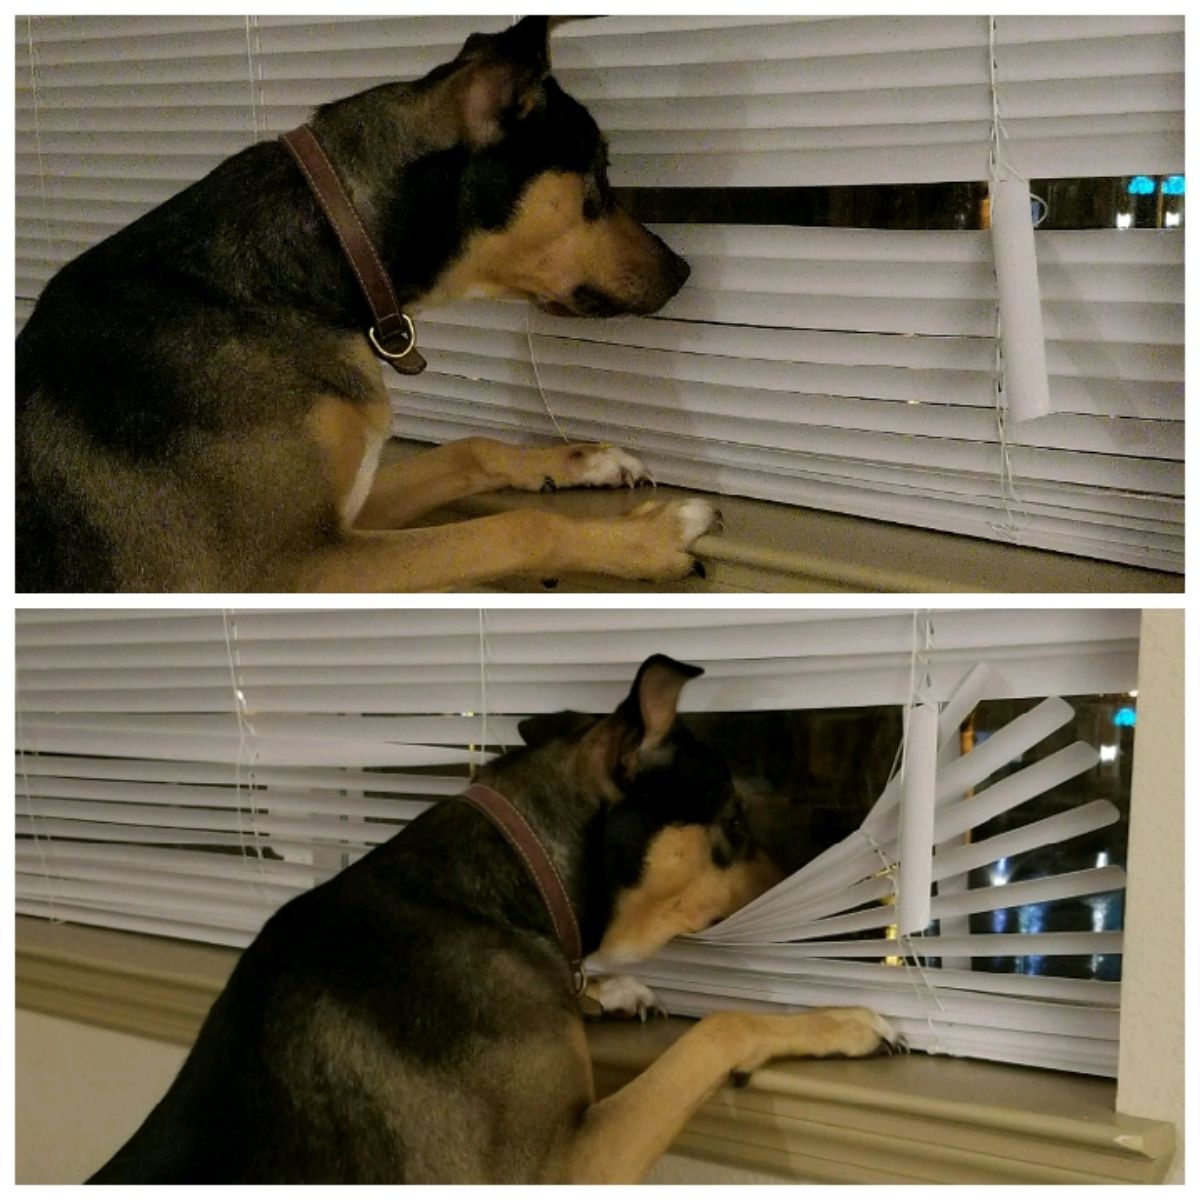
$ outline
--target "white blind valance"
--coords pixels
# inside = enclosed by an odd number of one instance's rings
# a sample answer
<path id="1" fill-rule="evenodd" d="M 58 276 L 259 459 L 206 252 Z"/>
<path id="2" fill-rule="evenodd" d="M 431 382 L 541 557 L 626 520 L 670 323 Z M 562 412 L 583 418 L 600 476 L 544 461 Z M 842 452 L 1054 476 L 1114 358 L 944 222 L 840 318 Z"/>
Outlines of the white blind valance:
<path id="1" fill-rule="evenodd" d="M 1035 234 L 1051 415 L 998 428 L 994 253 L 989 233 L 693 225 L 656 227 L 694 266 L 690 283 L 656 318 L 561 323 L 510 305 L 462 306 L 428 313 L 420 335 L 433 352 L 428 374 L 393 387 L 397 435 L 439 441 L 478 431 L 520 437 L 553 434 L 547 403 L 569 436 L 622 442 L 648 460 L 657 480 L 1173 571 L 1183 567 L 1183 236 L 1181 230 L 1046 231 Z M 789 187 L 988 179 L 993 107 L 988 17 L 699 17 L 612 17 L 566 24 L 554 34 L 555 74 L 589 106 L 612 139 L 613 181 L 622 186 Z M 453 54 L 473 29 L 502 29 L 508 18 L 40 17 L 17 21 L 17 321 L 61 264 L 171 195 L 244 145 L 299 124 L 316 104 L 389 79 L 415 77 Z M 1006 168 L 1032 178 L 1183 171 L 1182 17 L 997 17 L 994 83 Z"/>
<path id="2" fill-rule="evenodd" d="M 433 802 L 462 790 L 472 764 L 519 740 L 516 723 L 526 714 L 560 710 L 611 711 L 645 656 L 662 651 L 707 669 L 683 694 L 688 712 L 745 712 L 921 704 L 936 719 L 909 723 L 906 770 L 891 781 L 858 833 L 828 850 L 767 895 L 703 937 L 675 943 L 644 972 L 677 1012 L 731 1004 L 875 1003 L 921 1048 L 1108 1073 L 1115 1069 L 1116 983 L 971 971 L 973 955 L 1120 954 L 1120 933 L 1028 935 L 1008 944 L 964 928 L 967 913 L 1120 889 L 1119 870 L 1073 873 L 973 893 L 964 884 L 970 869 L 1099 829 L 1116 818 L 1110 802 L 1085 800 L 992 839 L 971 841 L 971 830 L 1061 785 L 1095 762 L 1095 749 L 1081 743 L 1008 771 L 1071 717 L 1068 704 L 1045 699 L 960 758 L 955 731 L 980 700 L 1124 692 L 1136 686 L 1139 616 L 1134 611 L 680 610 L 515 610 L 494 611 L 37 611 L 17 614 L 16 905 L 20 913 L 244 947 L 275 908 L 395 834 Z M 896 861 L 912 870 L 936 930 L 901 942 L 889 930 Z M 919 951 L 940 961 L 917 988 L 908 971 L 884 960 Z M 980 1032 L 1000 1009 L 1006 1036 L 989 1045 Z M 1077 1014 L 1083 1025 L 1057 1040 L 1042 1036 Z M 934 994 L 955 1020 L 929 1023 Z M 928 773 L 917 766 L 921 739 L 931 753 Z"/>

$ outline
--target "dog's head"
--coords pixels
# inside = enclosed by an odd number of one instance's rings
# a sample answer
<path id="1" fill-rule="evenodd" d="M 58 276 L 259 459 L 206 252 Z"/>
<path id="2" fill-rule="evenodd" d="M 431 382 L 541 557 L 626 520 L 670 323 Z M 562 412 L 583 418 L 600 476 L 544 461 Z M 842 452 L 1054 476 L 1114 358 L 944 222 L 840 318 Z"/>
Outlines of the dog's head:
<path id="1" fill-rule="evenodd" d="M 613 714 L 599 719 L 572 712 L 528 719 L 519 728 L 528 745 L 538 747 L 555 743 L 557 752 L 569 758 L 571 770 L 600 801 L 585 837 L 586 898 L 581 919 L 586 950 L 598 952 L 607 964 L 627 963 L 647 957 L 675 936 L 705 929 L 762 893 L 780 878 L 779 870 L 761 853 L 751 834 L 728 769 L 722 757 L 687 731 L 675 718 L 678 699 L 684 685 L 702 670 L 657 654 L 642 664 L 629 694 Z"/>
<path id="2" fill-rule="evenodd" d="M 519 297 L 558 315 L 605 316 L 656 311 L 680 289 L 689 274 L 689 265 L 616 203 L 607 178 L 607 144 L 587 110 L 562 90 L 550 73 L 549 18 L 528 17 L 498 34 L 472 34 L 456 57 L 411 86 L 378 89 L 324 110 L 326 117 L 341 108 L 346 119 L 344 140 L 351 158 L 368 140 L 378 147 L 390 138 L 397 159 L 423 146 L 392 183 L 393 221 L 405 224 L 403 237 L 393 227 L 390 240 L 405 247 L 399 273 L 416 268 L 422 275 L 422 304 L 476 297 Z M 405 147 L 395 144 L 397 120 L 403 122 Z"/>

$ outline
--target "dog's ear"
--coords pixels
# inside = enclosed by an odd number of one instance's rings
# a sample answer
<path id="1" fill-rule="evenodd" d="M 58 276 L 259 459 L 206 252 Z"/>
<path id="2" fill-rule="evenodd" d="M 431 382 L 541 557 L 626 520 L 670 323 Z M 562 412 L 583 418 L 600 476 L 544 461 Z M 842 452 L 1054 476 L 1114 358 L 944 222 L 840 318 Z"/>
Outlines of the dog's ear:
<path id="1" fill-rule="evenodd" d="M 588 765 L 594 776 L 598 775 L 604 791 L 615 799 L 627 783 L 641 771 L 664 761 L 667 738 L 675 724 L 680 693 L 687 682 L 703 673 L 703 668 L 679 662 L 659 653 L 646 660 L 639 669 L 629 694 L 612 714 L 601 722 L 583 739 L 590 752 Z"/>
<path id="2" fill-rule="evenodd" d="M 528 116 L 542 98 L 542 82 L 550 72 L 549 39 L 550 17 L 526 17 L 501 33 L 494 35 L 473 34 L 464 45 L 458 59 L 465 64 L 457 77 L 458 101 L 464 140 L 477 149 L 496 143 L 518 122 Z"/>
<path id="3" fill-rule="evenodd" d="M 596 718 L 587 714 L 570 711 L 564 711 L 555 713 L 535 715 L 521 720 L 518 724 L 518 731 L 528 747 L 537 747 L 559 738 L 570 737 L 579 733 L 596 723 Z"/>

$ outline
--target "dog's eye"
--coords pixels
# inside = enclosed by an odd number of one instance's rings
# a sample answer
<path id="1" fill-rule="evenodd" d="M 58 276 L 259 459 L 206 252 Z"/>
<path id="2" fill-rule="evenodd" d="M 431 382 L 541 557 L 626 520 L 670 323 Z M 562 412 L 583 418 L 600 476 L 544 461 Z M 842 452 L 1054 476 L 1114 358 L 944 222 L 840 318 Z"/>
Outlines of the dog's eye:
<path id="1" fill-rule="evenodd" d="M 584 218 L 589 221 L 597 220 L 607 212 L 612 206 L 612 195 L 606 177 L 593 173 L 586 177 L 584 190 L 583 213 Z"/>
<path id="2" fill-rule="evenodd" d="M 613 207 L 613 197 L 607 175 L 608 159 L 606 142 L 601 140 L 596 149 L 592 164 L 585 176 L 585 187 L 583 215 L 589 221 L 598 219 Z"/>
<path id="3" fill-rule="evenodd" d="M 727 840 L 735 850 L 740 849 L 746 844 L 749 839 L 748 831 L 740 812 L 730 817 L 724 824 L 724 833 Z"/>
<path id="4" fill-rule="evenodd" d="M 583 215 L 585 220 L 592 221 L 599 219 L 603 212 L 603 204 L 598 192 L 589 186 L 585 192 L 583 207 Z"/>

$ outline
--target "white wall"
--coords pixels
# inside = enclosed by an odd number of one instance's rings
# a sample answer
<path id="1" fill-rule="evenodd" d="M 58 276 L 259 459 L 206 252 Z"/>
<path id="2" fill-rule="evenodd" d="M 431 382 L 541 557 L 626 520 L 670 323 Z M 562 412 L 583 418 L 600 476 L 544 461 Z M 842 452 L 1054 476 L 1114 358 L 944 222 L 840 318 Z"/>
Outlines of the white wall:
<path id="1" fill-rule="evenodd" d="M 186 1053 L 185 1048 L 18 1009 L 15 1021 L 15 1110 L 16 1114 L 15 1183 L 79 1183 L 103 1163 L 132 1134 L 175 1077 Z"/>
<path id="2" fill-rule="evenodd" d="M 16 1119 L 15 1180 L 17 1184 L 76 1184 L 106 1161 L 141 1122 L 170 1085 L 186 1054 L 185 1048 L 18 1009 L 16 1015 Z M 645 1182 L 737 1185 L 794 1181 L 670 1154 L 662 1159 Z"/>
<path id="3" fill-rule="evenodd" d="M 1146 610 L 1143 614 L 1139 662 L 1138 722 L 1135 743 L 1125 920 L 1118 1098 L 1118 1110 L 1129 1115 L 1174 1121 L 1180 1146 L 1168 1182 L 1183 1183 L 1185 1023 L 1184 856 L 1184 721 L 1185 689 L 1184 614 L 1177 610 Z"/>

